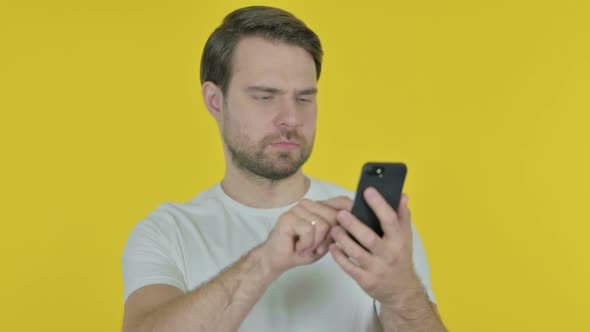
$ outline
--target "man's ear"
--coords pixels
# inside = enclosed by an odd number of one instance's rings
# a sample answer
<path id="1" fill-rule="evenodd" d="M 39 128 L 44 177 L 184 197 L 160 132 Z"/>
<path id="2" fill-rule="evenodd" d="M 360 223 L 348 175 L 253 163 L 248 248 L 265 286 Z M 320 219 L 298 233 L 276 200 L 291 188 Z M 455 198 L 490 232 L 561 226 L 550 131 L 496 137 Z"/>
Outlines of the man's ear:
<path id="1" fill-rule="evenodd" d="M 209 81 L 207 81 L 202 84 L 202 93 L 205 104 L 210 114 L 218 120 L 220 119 L 223 108 L 223 100 L 224 96 L 221 90 L 217 85 Z"/>

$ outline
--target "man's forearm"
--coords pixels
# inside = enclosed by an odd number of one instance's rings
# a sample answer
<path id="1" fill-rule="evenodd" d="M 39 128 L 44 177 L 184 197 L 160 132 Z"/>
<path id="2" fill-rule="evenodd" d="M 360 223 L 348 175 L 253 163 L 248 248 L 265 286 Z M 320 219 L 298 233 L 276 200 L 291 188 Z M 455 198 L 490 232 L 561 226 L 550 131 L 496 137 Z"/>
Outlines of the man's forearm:
<path id="1" fill-rule="evenodd" d="M 261 261 L 261 250 L 258 246 L 251 251 L 237 262 L 222 272 L 216 277 L 200 287 L 178 298 L 158 309 L 144 316 L 137 331 L 161 332 L 168 331 L 213 331 L 218 332 L 235 331 L 258 300 L 275 278 L 269 271 L 265 271 L 264 265 Z"/>
<path id="2" fill-rule="evenodd" d="M 425 291 L 417 289 L 415 292 L 406 294 L 396 302 L 391 304 L 381 305 L 381 310 L 379 317 L 384 332 L 447 332 L 433 304 L 429 301 Z"/>

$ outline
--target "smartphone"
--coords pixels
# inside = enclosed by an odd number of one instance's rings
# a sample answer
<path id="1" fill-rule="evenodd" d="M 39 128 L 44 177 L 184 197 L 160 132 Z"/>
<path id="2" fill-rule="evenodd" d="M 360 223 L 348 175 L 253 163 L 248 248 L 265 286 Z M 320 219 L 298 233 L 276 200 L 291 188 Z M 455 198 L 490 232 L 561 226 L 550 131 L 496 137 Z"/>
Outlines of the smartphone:
<path id="1" fill-rule="evenodd" d="M 407 166 L 403 163 L 392 163 L 368 162 L 363 166 L 354 201 L 352 210 L 352 214 L 378 234 L 381 238 L 384 235 L 378 218 L 366 201 L 365 201 L 363 193 L 367 187 L 374 187 L 385 199 L 393 209 L 397 212 L 400 202 L 404 183 L 407 171 Z"/>

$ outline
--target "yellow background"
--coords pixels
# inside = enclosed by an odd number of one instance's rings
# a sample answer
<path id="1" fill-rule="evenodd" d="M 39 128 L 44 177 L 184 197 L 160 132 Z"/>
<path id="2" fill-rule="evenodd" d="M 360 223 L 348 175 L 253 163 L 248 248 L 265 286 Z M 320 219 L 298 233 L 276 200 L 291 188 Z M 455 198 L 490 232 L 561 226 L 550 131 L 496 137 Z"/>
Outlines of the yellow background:
<path id="1" fill-rule="evenodd" d="M 590 196 L 589 120 L 590 102 L 590 10 L 589 1 L 430 1 L 285 1 L 265 2 L 293 11 L 321 36 L 326 54 L 320 89 L 319 129 L 314 153 L 305 169 L 311 175 L 354 189 L 361 166 L 366 160 L 403 161 L 410 167 L 406 186 L 413 215 L 429 254 L 434 288 L 444 320 L 451 331 L 590 331 L 587 300 L 590 296 L 588 200 Z M 248 1 L 2 1 L 0 8 L 0 209 L 1 295 L 0 326 L 3 331 L 120 331 L 123 304 L 120 255 L 131 228 L 163 201 L 185 201 L 220 180 L 223 173 L 221 145 L 216 125 L 203 106 L 198 78 L 200 55 L 207 37 L 229 11 L 252 3 Z"/>

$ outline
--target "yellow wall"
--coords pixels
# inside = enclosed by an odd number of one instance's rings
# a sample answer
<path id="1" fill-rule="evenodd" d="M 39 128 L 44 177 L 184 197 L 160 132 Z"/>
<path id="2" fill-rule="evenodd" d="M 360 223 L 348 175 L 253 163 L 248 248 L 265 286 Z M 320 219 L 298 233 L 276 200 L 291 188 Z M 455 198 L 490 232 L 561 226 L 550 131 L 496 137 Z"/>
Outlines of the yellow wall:
<path id="1" fill-rule="evenodd" d="M 588 331 L 590 323 L 586 310 L 590 291 L 588 200 L 590 196 L 589 120 L 590 102 L 590 10 L 589 1 L 426 1 L 357 2 L 297 1 L 262 2 L 287 8 L 305 20 L 321 36 L 326 52 L 320 95 L 319 129 L 315 151 L 305 170 L 310 174 L 354 189 L 361 164 L 368 160 L 404 161 L 409 165 L 408 189 L 415 224 L 422 234 L 430 259 L 433 283 L 443 318 L 452 331 Z M 226 13 L 250 1 L 105 1 L 54 1 L 2 2 L 0 6 L 0 214 L 1 292 L 0 325 L 3 331 L 119 331 L 122 317 L 121 252 L 128 233 L 138 221 L 163 201 L 185 201 L 219 180 L 223 173 L 221 146 L 214 122 L 206 113 L 199 92 L 198 71 L 200 54 L 206 38 Z"/>

